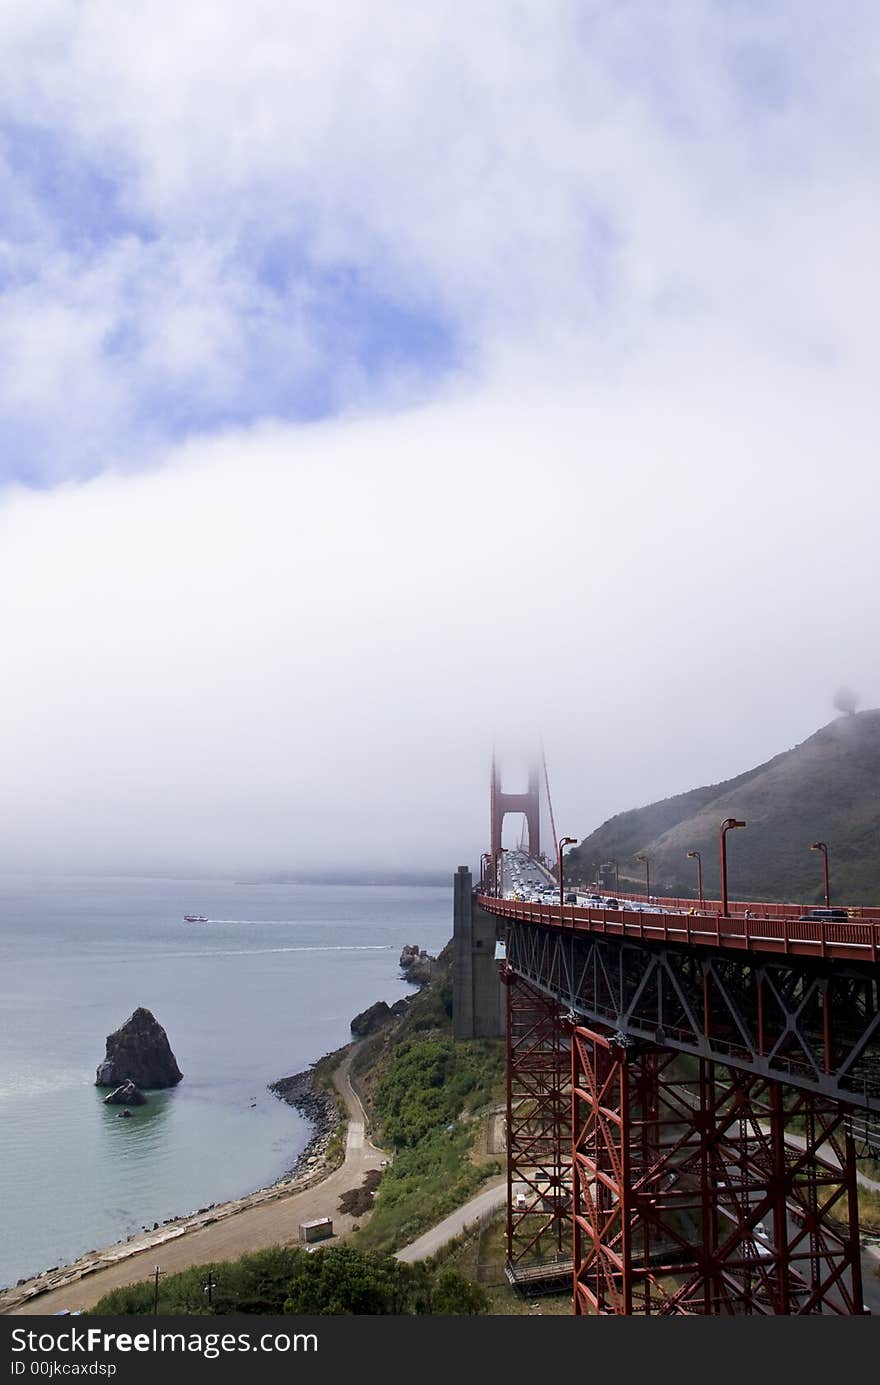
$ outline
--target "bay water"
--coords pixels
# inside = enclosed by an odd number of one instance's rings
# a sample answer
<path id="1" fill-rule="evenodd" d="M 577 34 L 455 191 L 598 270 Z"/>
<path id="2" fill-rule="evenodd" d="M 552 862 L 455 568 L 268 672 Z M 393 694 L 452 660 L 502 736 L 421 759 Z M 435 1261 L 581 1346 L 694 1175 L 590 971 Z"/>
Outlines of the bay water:
<path id="1" fill-rule="evenodd" d="M 198 879 L 0 877 L 0 1286 L 63 1263 L 169 1218 L 267 1186 L 290 1168 L 312 1133 L 309 1123 L 267 1091 L 267 1083 L 300 1070 L 350 1040 L 350 1018 L 379 999 L 392 1003 L 415 989 L 399 976 L 399 951 L 409 942 L 437 953 L 452 933 L 452 889 L 443 887 L 270 884 Z M 106 1092 L 93 1086 L 107 1037 L 140 1005 L 150 1009 L 165 1029 L 185 1079 L 174 1089 L 156 1093 L 127 1120 L 102 1102 Z M 182 922 L 185 912 L 208 915 L 206 924 Z"/>

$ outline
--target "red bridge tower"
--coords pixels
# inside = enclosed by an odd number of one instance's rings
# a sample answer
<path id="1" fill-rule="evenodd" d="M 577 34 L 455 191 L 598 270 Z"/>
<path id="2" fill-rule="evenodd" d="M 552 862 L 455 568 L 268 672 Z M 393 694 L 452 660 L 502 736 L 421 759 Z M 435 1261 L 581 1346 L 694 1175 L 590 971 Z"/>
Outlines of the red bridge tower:
<path id="1" fill-rule="evenodd" d="M 507 793 L 502 791 L 496 761 L 493 753 L 491 777 L 491 850 L 494 856 L 501 848 L 504 817 L 509 813 L 522 813 L 526 817 L 528 829 L 528 854 L 533 858 L 538 858 L 540 851 L 540 813 L 539 768 L 533 762 L 528 771 L 528 787 L 525 793 Z"/>

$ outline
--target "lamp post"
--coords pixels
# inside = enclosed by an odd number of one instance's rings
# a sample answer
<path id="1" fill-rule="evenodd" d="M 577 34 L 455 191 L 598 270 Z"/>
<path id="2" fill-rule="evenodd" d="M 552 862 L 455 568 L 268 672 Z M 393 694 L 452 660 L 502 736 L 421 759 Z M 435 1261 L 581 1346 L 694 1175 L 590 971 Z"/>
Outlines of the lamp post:
<path id="1" fill-rule="evenodd" d="M 501 883 L 503 883 L 503 870 L 500 870 L 500 864 L 501 856 L 507 852 L 508 848 L 500 847 L 494 852 L 494 864 L 495 868 L 494 873 L 495 897 L 498 898 L 501 894 Z"/>
<path id="2" fill-rule="evenodd" d="M 560 839 L 557 846 L 557 855 L 560 909 L 564 903 L 563 862 L 562 850 L 565 845 L 572 844 L 576 844 L 577 839 L 567 836 Z"/>
<path id="3" fill-rule="evenodd" d="M 698 887 L 698 892 L 699 902 L 702 907 L 704 900 L 702 878 L 701 855 L 699 851 L 695 850 L 687 851 L 687 857 L 696 859 L 697 863 Z"/>
<path id="4" fill-rule="evenodd" d="M 613 865 L 615 872 L 615 893 L 619 895 L 619 865 L 617 860 L 612 859 L 608 864 Z"/>
<path id="5" fill-rule="evenodd" d="M 727 868 L 726 849 L 726 834 L 729 830 L 743 828 L 747 826 L 746 822 L 731 817 L 724 820 L 720 829 L 720 854 L 721 876 L 721 894 L 722 914 L 728 916 Z"/>
<path id="6" fill-rule="evenodd" d="M 645 864 L 646 868 L 646 894 L 649 903 L 650 901 L 651 894 L 650 887 L 650 859 L 645 855 L 638 855 L 635 859 Z"/>
<path id="7" fill-rule="evenodd" d="M 811 844 L 810 849 L 820 851 L 823 853 L 825 907 L 830 908 L 829 869 L 828 848 L 827 843 L 818 841 Z"/>

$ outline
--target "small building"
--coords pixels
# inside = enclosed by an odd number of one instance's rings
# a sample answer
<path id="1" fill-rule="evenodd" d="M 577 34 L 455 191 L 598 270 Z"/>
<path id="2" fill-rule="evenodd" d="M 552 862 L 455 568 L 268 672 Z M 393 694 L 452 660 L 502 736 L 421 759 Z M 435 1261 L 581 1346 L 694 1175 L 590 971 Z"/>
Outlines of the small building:
<path id="1" fill-rule="evenodd" d="M 312 1243 L 333 1236 L 333 1223 L 331 1217 L 324 1217 L 301 1223 L 299 1229 L 300 1241 L 304 1243 Z"/>

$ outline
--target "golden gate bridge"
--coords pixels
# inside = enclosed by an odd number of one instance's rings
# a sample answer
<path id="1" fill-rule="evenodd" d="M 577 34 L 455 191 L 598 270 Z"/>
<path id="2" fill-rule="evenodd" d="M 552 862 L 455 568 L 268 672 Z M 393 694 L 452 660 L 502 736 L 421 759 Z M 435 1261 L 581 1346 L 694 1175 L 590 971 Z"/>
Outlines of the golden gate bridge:
<path id="1" fill-rule="evenodd" d="M 570 1279 L 575 1314 L 862 1314 L 864 1310 L 857 1191 L 857 1157 L 877 1148 L 880 1129 L 880 908 L 850 910 L 846 918 L 809 917 L 803 905 L 729 901 L 725 874 L 722 900 L 651 898 L 652 913 L 643 912 L 644 896 L 619 897 L 615 905 L 567 902 L 561 879 L 563 838 L 557 844 L 559 902 L 504 897 L 501 834 L 505 814 L 522 812 L 528 825 L 528 857 L 540 857 L 539 773 L 532 769 L 525 794 L 503 794 L 493 760 L 491 791 L 491 845 L 477 889 L 461 867 L 456 896 L 456 988 L 474 1034 L 494 1004 L 486 964 L 501 976 L 507 1052 L 507 1272 L 512 1284 L 535 1286 Z M 487 952 L 488 929 L 504 943 L 501 965 Z M 736 820 L 719 824 L 722 854 L 726 831 Z"/>

